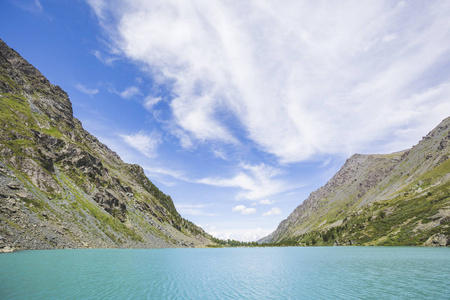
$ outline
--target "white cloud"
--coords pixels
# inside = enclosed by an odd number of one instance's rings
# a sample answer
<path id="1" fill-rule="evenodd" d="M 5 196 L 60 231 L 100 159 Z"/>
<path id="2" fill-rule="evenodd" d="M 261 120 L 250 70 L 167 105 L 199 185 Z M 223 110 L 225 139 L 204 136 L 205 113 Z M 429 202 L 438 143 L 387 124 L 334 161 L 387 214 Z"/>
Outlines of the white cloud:
<path id="1" fill-rule="evenodd" d="M 177 210 L 182 215 L 200 216 L 215 216 L 212 214 L 207 214 L 200 209 L 192 208 L 181 208 Z"/>
<path id="2" fill-rule="evenodd" d="M 96 87 L 95 89 L 90 89 L 79 83 L 77 83 L 76 85 L 75 83 L 75 88 L 79 91 L 91 97 L 99 93 L 99 91 Z"/>
<path id="3" fill-rule="evenodd" d="M 127 87 L 124 91 L 120 92 L 118 92 L 116 93 L 122 97 L 122 98 L 127 99 L 133 98 L 134 96 L 138 95 L 142 94 L 141 93 L 138 87 L 134 86 L 129 86 L 131 87 Z"/>
<path id="4" fill-rule="evenodd" d="M 86 0 L 87 2 L 91 7 L 99 19 L 99 21 L 103 23 L 103 25 L 107 25 L 103 22 L 107 21 L 105 19 L 105 14 L 106 4 L 104 0 Z"/>
<path id="5" fill-rule="evenodd" d="M 185 130 L 192 134 L 198 139 L 202 141 L 207 140 L 220 140 L 231 143 L 236 143 L 235 139 L 228 131 L 225 127 L 221 125 L 219 121 L 214 118 L 216 112 L 215 107 L 215 99 L 205 96 L 201 97 L 197 97 L 187 99 L 177 98 L 172 101 L 171 106 L 176 122 Z"/>
<path id="6" fill-rule="evenodd" d="M 392 33 L 390 34 L 388 34 L 383 37 L 382 41 L 385 42 L 390 42 L 396 39 L 397 38 L 396 34 Z"/>
<path id="7" fill-rule="evenodd" d="M 430 4 L 418 1 L 396 6 L 392 1 L 352 1 L 329 3 L 295 0 L 279 2 L 270 1 L 232 2 L 157 0 L 151 2 L 140 0 L 114 1 L 88 0 L 110 38 L 126 57 L 142 64 L 144 69 L 151 70 L 154 77 L 171 83 L 175 97 L 170 102 L 174 122 L 192 138 L 202 141 L 218 141 L 235 144 L 240 142 L 232 128 L 238 125 L 261 150 L 275 155 L 282 162 L 296 162 L 322 154 L 349 154 L 355 152 L 374 152 L 400 150 L 389 147 L 407 148 L 449 114 L 450 103 L 446 94 L 438 94 L 409 105 L 415 96 L 450 82 L 447 70 L 450 32 L 450 24 L 447 20 L 450 13 L 450 3 L 443 1 Z M 415 134 L 392 136 L 391 133 L 406 126 Z"/>
<path id="8" fill-rule="evenodd" d="M 254 214 L 256 211 L 256 209 L 255 208 L 247 208 L 240 213 L 244 215 Z"/>
<path id="9" fill-rule="evenodd" d="M 236 175 L 230 178 L 205 178 L 197 180 L 196 182 L 215 186 L 226 187 L 236 187 L 244 190 L 238 194 L 237 199 L 245 199 L 252 200 L 280 193 L 292 188 L 292 187 L 282 180 L 277 178 L 280 175 L 284 173 L 281 170 L 264 164 L 255 165 L 241 164 Z"/>
<path id="10" fill-rule="evenodd" d="M 243 205 L 239 205 L 234 207 L 231 209 L 234 211 L 242 211 L 246 209 L 247 208 Z"/>
<path id="11" fill-rule="evenodd" d="M 119 135 L 128 145 L 136 149 L 143 154 L 148 157 L 155 157 L 157 154 L 157 147 L 161 144 L 162 140 L 161 141 L 161 136 L 158 132 L 154 131 L 150 133 L 143 131 L 141 131 L 135 134 L 129 135 L 123 134 Z"/>
<path id="12" fill-rule="evenodd" d="M 222 150 L 215 148 L 213 148 L 212 151 L 215 157 L 225 160 L 227 160 L 227 156 L 225 152 Z"/>
<path id="13" fill-rule="evenodd" d="M 217 238 L 225 240 L 230 239 L 234 239 L 240 241 L 256 241 L 270 234 L 274 230 L 266 229 L 262 229 L 261 227 L 251 228 L 244 228 L 246 229 L 238 228 L 240 229 L 232 228 L 222 229 L 213 226 L 205 228 L 206 231 Z"/>
<path id="14" fill-rule="evenodd" d="M 177 170 L 173 170 L 173 169 L 151 166 L 142 165 L 143 169 L 150 173 L 163 175 L 167 175 L 173 177 L 173 178 L 182 180 L 186 181 L 188 180 L 184 178 L 184 172 Z"/>
<path id="15" fill-rule="evenodd" d="M 195 205 L 189 204 L 176 204 L 177 211 L 182 215 L 186 215 L 203 216 L 216 216 L 216 214 L 210 213 L 208 213 L 203 210 L 206 206 L 207 205 L 201 204 L 193 204 Z"/>
<path id="16" fill-rule="evenodd" d="M 275 202 L 267 199 L 263 199 L 265 200 L 261 200 L 257 202 L 252 202 L 251 206 L 252 205 L 253 206 L 257 206 L 258 204 L 263 205 L 270 205 L 274 203 Z"/>
<path id="17" fill-rule="evenodd" d="M 272 208 L 268 211 L 264 213 L 263 212 L 263 216 L 265 216 L 278 215 L 282 213 L 280 208 L 276 207 L 274 207 Z"/>
<path id="18" fill-rule="evenodd" d="M 153 107 L 154 106 L 159 103 L 162 99 L 161 97 L 156 97 L 148 96 L 144 99 L 144 103 L 143 104 L 145 108 L 149 111 L 151 111 Z"/>
<path id="19" fill-rule="evenodd" d="M 245 215 L 253 214 L 257 211 L 256 210 L 255 208 L 247 208 L 246 206 L 242 205 L 238 205 L 232 208 L 232 210 L 236 212 L 240 212 L 240 214 Z"/>
<path id="20" fill-rule="evenodd" d="M 263 199 L 265 200 L 261 200 L 260 199 L 259 204 L 266 205 L 270 205 L 274 203 L 275 202 L 267 199 Z"/>

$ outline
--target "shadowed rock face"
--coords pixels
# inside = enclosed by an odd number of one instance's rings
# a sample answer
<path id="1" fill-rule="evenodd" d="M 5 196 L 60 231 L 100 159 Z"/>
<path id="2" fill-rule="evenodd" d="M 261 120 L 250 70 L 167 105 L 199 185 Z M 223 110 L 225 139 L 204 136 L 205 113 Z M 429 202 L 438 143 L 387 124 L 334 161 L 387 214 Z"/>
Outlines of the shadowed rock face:
<path id="1" fill-rule="evenodd" d="M 95 247 L 172 247 L 203 246 L 211 243 L 210 238 L 203 230 L 180 216 L 176 210 L 171 198 L 160 191 L 145 175 L 141 166 L 125 164 L 118 155 L 85 130 L 77 119 L 73 117 L 72 106 L 67 94 L 59 87 L 53 85 L 36 69 L 0 40 L 0 160 L 0 249 L 33 249 Z"/>
<path id="2" fill-rule="evenodd" d="M 122 222 L 126 222 L 126 204 L 120 200 L 114 195 L 114 191 L 110 190 L 106 190 L 102 192 L 97 192 L 94 196 L 94 200 L 106 211 L 112 215 L 117 218 Z"/>
<path id="3" fill-rule="evenodd" d="M 364 155 L 356 154 L 349 158 L 338 172 L 330 180 L 326 185 L 315 191 L 284 220 L 280 223 L 277 229 L 268 236 L 259 241 L 263 243 L 287 241 L 291 244 L 317 243 L 327 245 L 349 245 L 353 244 L 376 245 L 448 245 L 450 238 L 449 220 L 445 216 L 450 213 L 450 163 L 449 158 L 450 118 L 447 118 L 411 149 L 386 155 Z M 440 216 L 437 221 L 430 222 L 434 216 Z M 425 222 L 430 226 L 422 226 Z"/>

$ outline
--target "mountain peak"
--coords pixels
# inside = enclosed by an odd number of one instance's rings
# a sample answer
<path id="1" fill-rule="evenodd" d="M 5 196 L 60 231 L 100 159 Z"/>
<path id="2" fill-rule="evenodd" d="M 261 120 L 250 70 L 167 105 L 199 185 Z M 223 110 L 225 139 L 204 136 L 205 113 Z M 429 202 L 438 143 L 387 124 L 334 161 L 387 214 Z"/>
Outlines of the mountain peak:
<path id="1" fill-rule="evenodd" d="M 414 147 L 410 149 L 389 154 L 380 154 L 370 155 L 354 154 L 347 160 L 339 171 L 322 187 L 315 191 L 284 220 L 280 224 L 276 230 L 259 242 L 266 243 L 286 243 L 295 245 L 316 244 L 329 245 L 338 244 L 383 245 L 434 245 L 434 241 L 442 246 L 442 235 L 446 241 L 443 246 L 450 244 L 450 211 L 449 207 L 450 201 L 450 118 L 446 118 Z"/>
<path id="2" fill-rule="evenodd" d="M 165 247 L 200 247 L 211 243 L 211 237 L 201 229 L 179 215 L 170 196 L 165 195 L 146 177 L 141 166 L 124 163 L 119 156 L 96 138 L 83 129 L 80 121 L 73 117 L 72 106 L 67 94 L 58 86 L 53 85 L 34 67 L 0 40 L 0 113 L 3 126 L 0 130 L 0 232 L 0 248 L 6 247 L 23 249 L 140 247 L 144 248 Z"/>

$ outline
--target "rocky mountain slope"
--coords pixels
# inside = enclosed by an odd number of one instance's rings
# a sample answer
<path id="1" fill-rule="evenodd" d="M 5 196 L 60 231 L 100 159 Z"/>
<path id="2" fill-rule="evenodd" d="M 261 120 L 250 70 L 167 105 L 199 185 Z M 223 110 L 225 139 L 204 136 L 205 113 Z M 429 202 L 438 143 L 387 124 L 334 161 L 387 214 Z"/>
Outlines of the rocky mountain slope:
<path id="1" fill-rule="evenodd" d="M 384 155 L 364 155 L 356 154 L 349 158 L 341 169 L 330 180 L 326 185 L 315 191 L 284 220 L 280 224 L 274 232 L 259 241 L 263 243 L 278 243 L 292 245 L 410 245 L 446 246 L 450 244 L 450 119 L 448 117 L 410 150 Z"/>
<path id="2" fill-rule="evenodd" d="M 119 156 L 82 128 L 82 124 L 73 116 L 71 103 L 67 95 L 60 87 L 52 85 L 41 73 L 0 40 L 0 250 L 21 249 L 80 248 L 153 247 L 200 247 L 211 243 L 211 237 L 200 228 L 182 218 L 176 210 L 170 197 L 161 192 L 145 175 L 141 166 L 124 163 Z"/>

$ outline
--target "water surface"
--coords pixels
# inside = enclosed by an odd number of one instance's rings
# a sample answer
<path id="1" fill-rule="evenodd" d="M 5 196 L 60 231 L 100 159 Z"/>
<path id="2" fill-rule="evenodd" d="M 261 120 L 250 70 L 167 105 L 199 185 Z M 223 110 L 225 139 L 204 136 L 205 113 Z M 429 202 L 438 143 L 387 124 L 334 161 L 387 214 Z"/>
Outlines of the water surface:
<path id="1" fill-rule="evenodd" d="M 450 299 L 450 248 L 376 247 L 319 247 L 293 248 L 240 248 L 206 249 L 78 250 L 60 250 L 24 251 L 0 255 L 0 299 L 331 299 Z"/>

